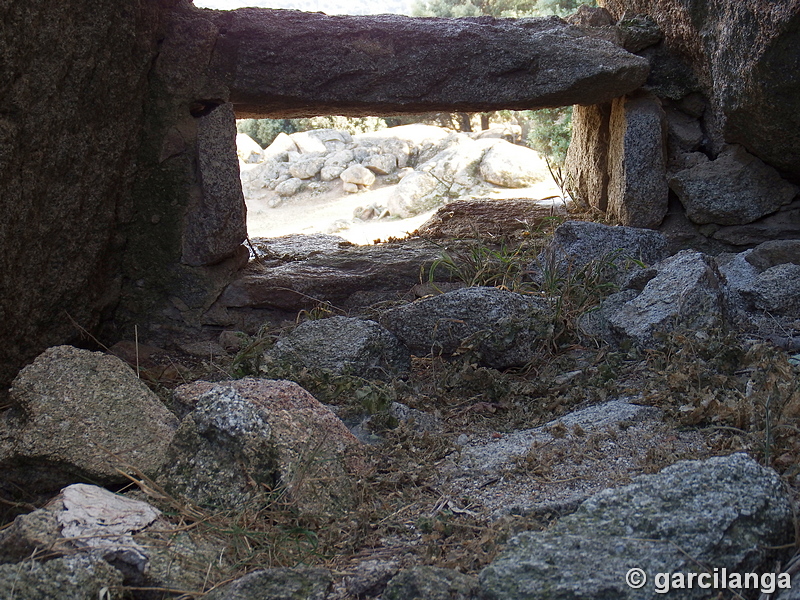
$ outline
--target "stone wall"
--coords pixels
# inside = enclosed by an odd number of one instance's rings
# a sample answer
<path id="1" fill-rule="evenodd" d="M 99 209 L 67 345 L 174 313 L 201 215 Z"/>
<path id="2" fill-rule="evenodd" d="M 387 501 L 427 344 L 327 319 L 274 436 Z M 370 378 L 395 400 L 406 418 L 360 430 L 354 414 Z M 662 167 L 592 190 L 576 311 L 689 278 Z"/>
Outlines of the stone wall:
<path id="1" fill-rule="evenodd" d="M 633 33 L 657 29 L 661 35 L 651 35 L 635 52 L 649 61 L 651 70 L 642 91 L 601 105 L 575 108 L 573 143 L 566 163 L 571 185 L 576 199 L 615 218 L 620 224 L 660 228 L 673 240 L 674 248 L 692 246 L 714 251 L 743 249 L 771 239 L 800 237 L 800 144 L 800 41 L 800 0 L 782 2 L 718 0 L 700 3 L 689 0 L 600 0 L 604 8 L 587 11 L 576 21 L 589 33 L 623 42 Z"/>
<path id="2" fill-rule="evenodd" d="M 705 118 L 712 150 L 718 152 L 725 143 L 741 144 L 750 152 L 777 169 L 785 176 L 800 183 L 800 54 L 800 0 L 712 0 L 701 2 L 693 0 L 600 0 L 616 18 L 622 18 L 626 11 L 630 14 L 647 14 L 658 23 L 665 35 L 662 47 L 644 54 L 653 58 L 667 55 L 652 72 L 648 84 L 655 88 L 657 95 L 676 101 L 693 91 L 701 91 L 710 102 L 710 113 Z"/>
<path id="3" fill-rule="evenodd" d="M 0 57 L 0 278 L 0 389 L 5 389 L 21 364 L 33 358 L 46 347 L 79 337 L 76 324 L 91 332 L 115 308 L 121 288 L 120 261 L 126 242 L 115 225 L 129 218 L 132 207 L 131 191 L 144 118 L 143 101 L 163 16 L 177 0 L 105 0 L 52 2 L 47 0 L 12 0 L 0 3 Z"/>
<path id="4" fill-rule="evenodd" d="M 0 389 L 4 389 L 19 367 L 47 347 L 93 335 L 106 342 L 132 337 L 135 325 L 145 339 L 216 322 L 209 309 L 247 261 L 245 208 L 238 179 L 234 140 L 235 115 L 394 114 L 436 110 L 478 111 L 577 104 L 573 177 L 591 204 L 629 224 L 669 227 L 731 246 L 800 235 L 800 207 L 790 180 L 800 180 L 797 54 L 800 0 L 767 1 L 606 0 L 610 13 L 583 31 L 557 19 L 497 20 L 489 18 L 451 20 L 398 17 L 339 17 L 257 9 L 224 12 L 195 9 L 188 0 L 7 0 L 1 4 L 0 79 Z M 724 182 L 723 164 L 747 173 L 755 163 L 760 185 L 780 191 L 753 220 L 751 203 L 742 195 L 736 216 L 715 217 L 729 207 L 701 203 L 672 215 L 678 195 L 690 196 L 697 180 L 683 171 L 709 168 Z M 624 19 L 618 29 L 610 26 L 626 10 L 651 13 L 651 20 Z M 686 213 L 703 216 L 687 223 Z"/>

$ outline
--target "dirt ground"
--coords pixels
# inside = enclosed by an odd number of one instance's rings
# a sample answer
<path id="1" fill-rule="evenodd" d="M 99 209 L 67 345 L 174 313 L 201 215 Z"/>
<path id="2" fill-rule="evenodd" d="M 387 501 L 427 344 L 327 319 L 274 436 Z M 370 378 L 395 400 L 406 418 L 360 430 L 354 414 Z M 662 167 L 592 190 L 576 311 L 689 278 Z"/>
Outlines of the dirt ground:
<path id="1" fill-rule="evenodd" d="M 354 209 L 374 204 L 385 207 L 395 186 L 378 180 L 370 190 L 354 194 L 344 193 L 341 181 L 336 180 L 330 190 L 323 193 L 307 190 L 279 202 L 280 197 L 272 190 L 257 198 L 246 198 L 248 233 L 250 237 L 277 237 L 294 233 L 312 234 L 321 233 L 336 234 L 355 244 L 365 245 L 392 237 L 401 238 L 414 231 L 435 213 L 435 209 L 407 219 L 391 217 L 362 221 L 353 217 Z M 475 197 L 487 197 L 499 199 L 520 198 L 542 199 L 560 195 L 560 191 L 548 173 L 542 173 L 543 182 L 531 187 L 516 189 L 510 189 L 487 185 L 485 193 Z"/>

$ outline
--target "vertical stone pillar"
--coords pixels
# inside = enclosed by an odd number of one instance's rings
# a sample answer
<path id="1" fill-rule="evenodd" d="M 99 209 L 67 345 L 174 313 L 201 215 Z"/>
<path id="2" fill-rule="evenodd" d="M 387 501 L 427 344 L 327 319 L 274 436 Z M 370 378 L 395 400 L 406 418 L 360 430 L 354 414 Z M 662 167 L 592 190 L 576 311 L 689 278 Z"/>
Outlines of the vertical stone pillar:
<path id="1" fill-rule="evenodd" d="M 608 210 L 622 225 L 647 228 L 657 228 L 667 213 L 669 190 L 666 177 L 666 151 L 665 114 L 658 99 L 648 92 L 616 98 L 612 103 L 609 125 L 608 179 Z"/>
<path id="2" fill-rule="evenodd" d="M 573 132 L 565 163 L 568 180 L 568 189 L 576 201 L 586 206 L 605 212 L 608 204 L 608 164 L 609 122 L 611 111 L 611 103 L 583 106 L 578 105 L 573 108 L 572 124 Z"/>
<path id="3" fill-rule="evenodd" d="M 239 178 L 239 168 L 236 150 L 236 123 L 232 105 L 226 102 L 197 120 L 197 162 L 198 174 L 197 181 L 190 187 L 190 201 L 184 223 L 182 250 L 182 262 L 192 266 L 202 266 L 216 264 L 234 255 L 246 237 L 246 208 Z"/>

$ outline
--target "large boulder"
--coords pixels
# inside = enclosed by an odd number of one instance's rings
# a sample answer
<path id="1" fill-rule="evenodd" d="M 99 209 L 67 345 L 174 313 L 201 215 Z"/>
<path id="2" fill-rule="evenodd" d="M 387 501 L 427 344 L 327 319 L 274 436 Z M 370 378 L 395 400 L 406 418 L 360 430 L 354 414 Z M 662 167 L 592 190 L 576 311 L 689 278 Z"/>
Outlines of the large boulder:
<path id="1" fill-rule="evenodd" d="M 149 83 L 165 32 L 165 24 L 176 3 L 122 5 L 113 0 L 91 3 L 75 0 L 55 5 L 14 0 L 3 4 L 2 56 L 0 71 L 5 106 L 0 124 L 0 269 L 3 275 L 0 297 L 0 403 L 7 403 L 6 391 L 17 372 L 47 348 L 73 340 L 77 334 L 75 323 L 92 333 L 120 301 L 120 263 L 143 249 L 124 230 L 136 226 L 158 239 L 164 230 L 150 221 L 166 217 L 169 211 L 143 209 L 133 194 L 134 180 L 141 172 L 143 153 L 151 160 L 161 159 L 162 143 L 146 129 Z M 180 236 L 180 226 L 170 221 L 171 235 Z M 182 109 L 196 128 L 186 103 Z M 150 266 L 157 270 L 159 257 Z"/>
<path id="2" fill-rule="evenodd" d="M 756 247 L 747 255 L 746 260 L 757 269 L 762 272 L 772 267 L 782 264 L 791 264 L 800 265 L 800 240 L 774 240 L 763 243 Z"/>
<path id="3" fill-rule="evenodd" d="M 567 221 L 557 228 L 550 242 L 530 268 L 533 276 L 540 280 L 544 278 L 548 269 L 553 270 L 560 277 L 578 273 L 592 261 L 610 270 L 609 274 L 622 281 L 631 271 L 640 269 L 640 263 L 649 266 L 667 257 L 667 240 L 663 235 L 653 230 L 619 226 L 610 226 L 592 222 L 574 221 Z"/>
<path id="4" fill-rule="evenodd" d="M 610 42 L 593 38 L 557 18 L 527 19 L 523 21 L 475 19 L 416 19 L 395 15 L 344 18 L 297 12 L 246 9 L 208 13 L 207 18 L 226 33 L 219 35 L 214 46 L 216 62 L 226 67 L 225 78 L 238 115 L 283 117 L 328 114 L 356 115 L 459 110 L 474 112 L 499 109 L 524 109 L 604 102 L 639 88 L 650 70 L 646 60 L 629 53 Z M 321 46 L 318 39 L 329 41 Z"/>
<path id="5" fill-rule="evenodd" d="M 418 170 L 423 171 L 432 175 L 446 186 L 455 195 L 457 191 L 474 187 L 479 183 L 481 175 L 479 168 L 488 150 L 500 141 L 496 140 L 474 140 L 465 134 L 459 134 L 451 137 L 447 146 L 434 156 L 418 166 Z"/>
<path id="6" fill-rule="evenodd" d="M 422 171 L 413 171 L 405 176 L 395 188 L 387 201 L 387 206 L 391 215 L 403 218 L 408 218 L 444 204 L 448 185 L 430 173 Z"/>
<path id="7" fill-rule="evenodd" d="M 638 398 L 619 398 L 577 410 L 536 428 L 501 433 L 469 431 L 450 463 L 441 469 L 446 478 L 441 492 L 452 497 L 468 497 L 491 516 L 542 514 L 549 512 L 564 514 L 573 510 L 591 495 L 609 487 L 609 482 L 625 481 L 653 465 L 654 456 L 687 455 L 703 455 L 710 452 L 702 433 L 673 427 L 665 424 L 663 410 L 637 404 Z M 579 371 L 565 374 L 558 379 L 561 389 L 580 386 L 581 375 Z M 602 448 L 602 460 L 587 460 L 587 443 L 589 439 L 593 448 Z"/>
<path id="8" fill-rule="evenodd" d="M 702 163 L 673 175 L 668 183 L 678 196 L 690 220 L 697 224 L 742 225 L 747 224 L 776 211 L 783 205 L 790 203 L 800 192 L 800 188 L 782 179 L 776 170 L 764 163 L 740 146 L 734 146 L 723 153 L 715 160 Z"/>
<path id="9" fill-rule="evenodd" d="M 288 333 L 280 337 L 275 344 L 265 355 L 265 369 L 320 369 L 343 375 L 349 375 L 362 378 L 388 380 L 406 374 L 410 368 L 410 358 L 408 350 L 400 343 L 394 335 L 376 322 L 339 316 L 304 322 Z"/>
<path id="10" fill-rule="evenodd" d="M 480 164 L 480 174 L 485 181 L 507 188 L 520 188 L 529 186 L 544 180 L 546 171 L 546 163 L 537 152 L 527 147 L 515 145 L 502 140 L 492 145 L 485 154 Z"/>
<path id="11" fill-rule="evenodd" d="M 289 152 L 299 152 L 299 148 L 295 142 L 290 136 L 283 132 L 280 132 L 268 147 L 263 150 L 263 154 L 264 160 L 277 159 L 287 156 Z"/>
<path id="12" fill-rule="evenodd" d="M 393 154 L 373 154 L 365 160 L 362 164 L 377 175 L 389 175 L 397 169 L 397 157 Z"/>
<path id="13" fill-rule="evenodd" d="M 226 509 L 240 508 L 245 503 L 266 504 L 271 494 L 281 491 L 300 513 L 326 516 L 339 515 L 354 505 L 353 479 L 364 467 L 360 444 L 340 420 L 302 388 L 293 382 L 250 378 L 218 384 L 200 381 L 182 386 L 176 392 L 176 401 L 194 408 L 183 420 L 169 448 L 167 460 L 157 480 L 165 489 L 203 506 Z"/>
<path id="14" fill-rule="evenodd" d="M 470 287 L 419 300 L 409 304 L 385 311 L 379 321 L 391 331 L 417 356 L 438 355 L 451 355 L 457 352 L 472 350 L 483 365 L 498 368 L 521 366 L 531 359 L 553 330 L 548 305 L 540 299 L 491 287 Z"/>
<path id="15" fill-rule="evenodd" d="M 263 150 L 259 144 L 249 136 L 243 133 L 237 133 L 236 138 L 236 147 L 239 160 L 244 163 L 248 164 L 261 162 L 263 158 Z"/>
<path id="16" fill-rule="evenodd" d="M 299 159 L 289 164 L 289 172 L 292 177 L 303 180 L 314 178 L 320 171 L 326 163 L 325 156 L 319 155 L 310 155 L 308 156 L 302 155 Z"/>
<path id="17" fill-rule="evenodd" d="M 792 508 L 779 477 L 743 453 L 700 461 L 683 461 L 666 468 L 657 474 L 640 476 L 630 485 L 601 492 L 585 501 L 576 512 L 559 520 L 555 526 L 543 532 L 525 532 L 512 538 L 503 552 L 479 574 L 482 590 L 488 600 L 570 600 L 577 598 L 655 599 L 662 596 L 664 580 L 656 578 L 659 573 L 699 573 L 710 567 L 732 573 L 756 572 L 772 568 L 776 549 L 792 539 Z M 679 589 L 680 597 L 688 600 L 708 597 L 709 590 L 696 585 Z M 644 570 L 645 578 L 640 587 L 626 585 L 626 573 L 635 568 Z"/>
<path id="18" fill-rule="evenodd" d="M 126 364 L 116 357 L 66 346 L 59 346 L 47 350 L 16 376 L 11 391 L 12 407 L 0 417 L 0 468 L 4 471 L 3 484 L 40 492 L 55 491 L 64 485 L 80 480 L 108 483 L 127 482 L 125 474 L 138 472 L 153 475 L 165 462 L 167 449 L 179 422 Z"/>
<path id="19" fill-rule="evenodd" d="M 397 159 L 399 169 L 406 167 L 411 161 L 423 162 L 434 155 L 450 134 L 444 128 L 418 123 L 414 124 L 403 125 L 353 136 L 354 144 L 366 148 L 373 148 L 380 154 L 392 153 Z"/>
<path id="20" fill-rule="evenodd" d="M 290 197 L 297 193 L 303 188 L 304 184 L 303 179 L 292 177 L 282 181 L 275 186 L 275 192 L 282 197 Z"/>
<path id="21" fill-rule="evenodd" d="M 371 186 L 376 180 L 375 175 L 371 170 L 362 165 L 358 164 L 347 168 L 341 173 L 340 177 L 343 182 L 365 187 Z"/>
<path id="22" fill-rule="evenodd" d="M 295 311 L 313 306 L 322 301 L 342 305 L 356 293 L 368 291 L 405 292 L 419 282 L 420 269 L 429 267 L 440 255 L 440 249 L 431 243 L 417 244 L 405 243 L 400 245 L 386 244 L 367 246 L 352 246 L 339 237 L 338 242 L 314 243 L 320 237 L 296 235 L 274 240 L 254 240 L 256 246 L 264 243 L 269 247 L 278 249 L 268 257 L 273 259 L 263 265 L 253 265 L 242 271 L 237 279 L 230 283 L 218 300 L 217 306 L 225 308 L 257 308 L 266 307 Z M 310 244 L 311 250 L 302 251 L 305 244 Z"/>
<path id="23" fill-rule="evenodd" d="M 629 340 L 641 347 L 657 346 L 661 343 L 660 336 L 675 331 L 705 332 L 725 327 L 723 279 L 713 258 L 692 250 L 685 250 L 653 266 L 651 277 L 640 293 L 629 299 L 630 290 L 620 292 L 622 302 L 615 301 L 619 296 L 615 294 L 605 301 L 609 304 L 601 310 L 609 324 L 616 341 Z"/>
<path id="24" fill-rule="evenodd" d="M 745 298 L 751 311 L 787 317 L 798 317 L 800 313 L 800 264 L 786 263 L 770 267 L 757 275 L 751 285 L 739 292 Z"/>

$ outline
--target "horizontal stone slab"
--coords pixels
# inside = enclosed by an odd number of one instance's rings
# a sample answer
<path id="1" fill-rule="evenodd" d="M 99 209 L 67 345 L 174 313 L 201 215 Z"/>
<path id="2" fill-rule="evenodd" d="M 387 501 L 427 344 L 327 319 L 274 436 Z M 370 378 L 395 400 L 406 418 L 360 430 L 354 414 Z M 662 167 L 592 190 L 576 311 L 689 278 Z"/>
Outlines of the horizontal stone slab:
<path id="1" fill-rule="evenodd" d="M 361 16 L 328 16 L 321 13 L 263 9 L 241 9 L 233 11 L 202 11 L 202 16 L 213 21 L 219 31 L 211 68 L 226 81 L 238 117 L 297 117 L 327 114 L 355 116 L 447 111 L 479 112 L 501 109 L 529 109 L 605 102 L 635 90 L 645 82 L 649 69 L 649 62 L 605 40 L 592 38 L 558 18 L 496 19 L 489 17 L 455 19 L 406 17 L 395 15 Z"/>

